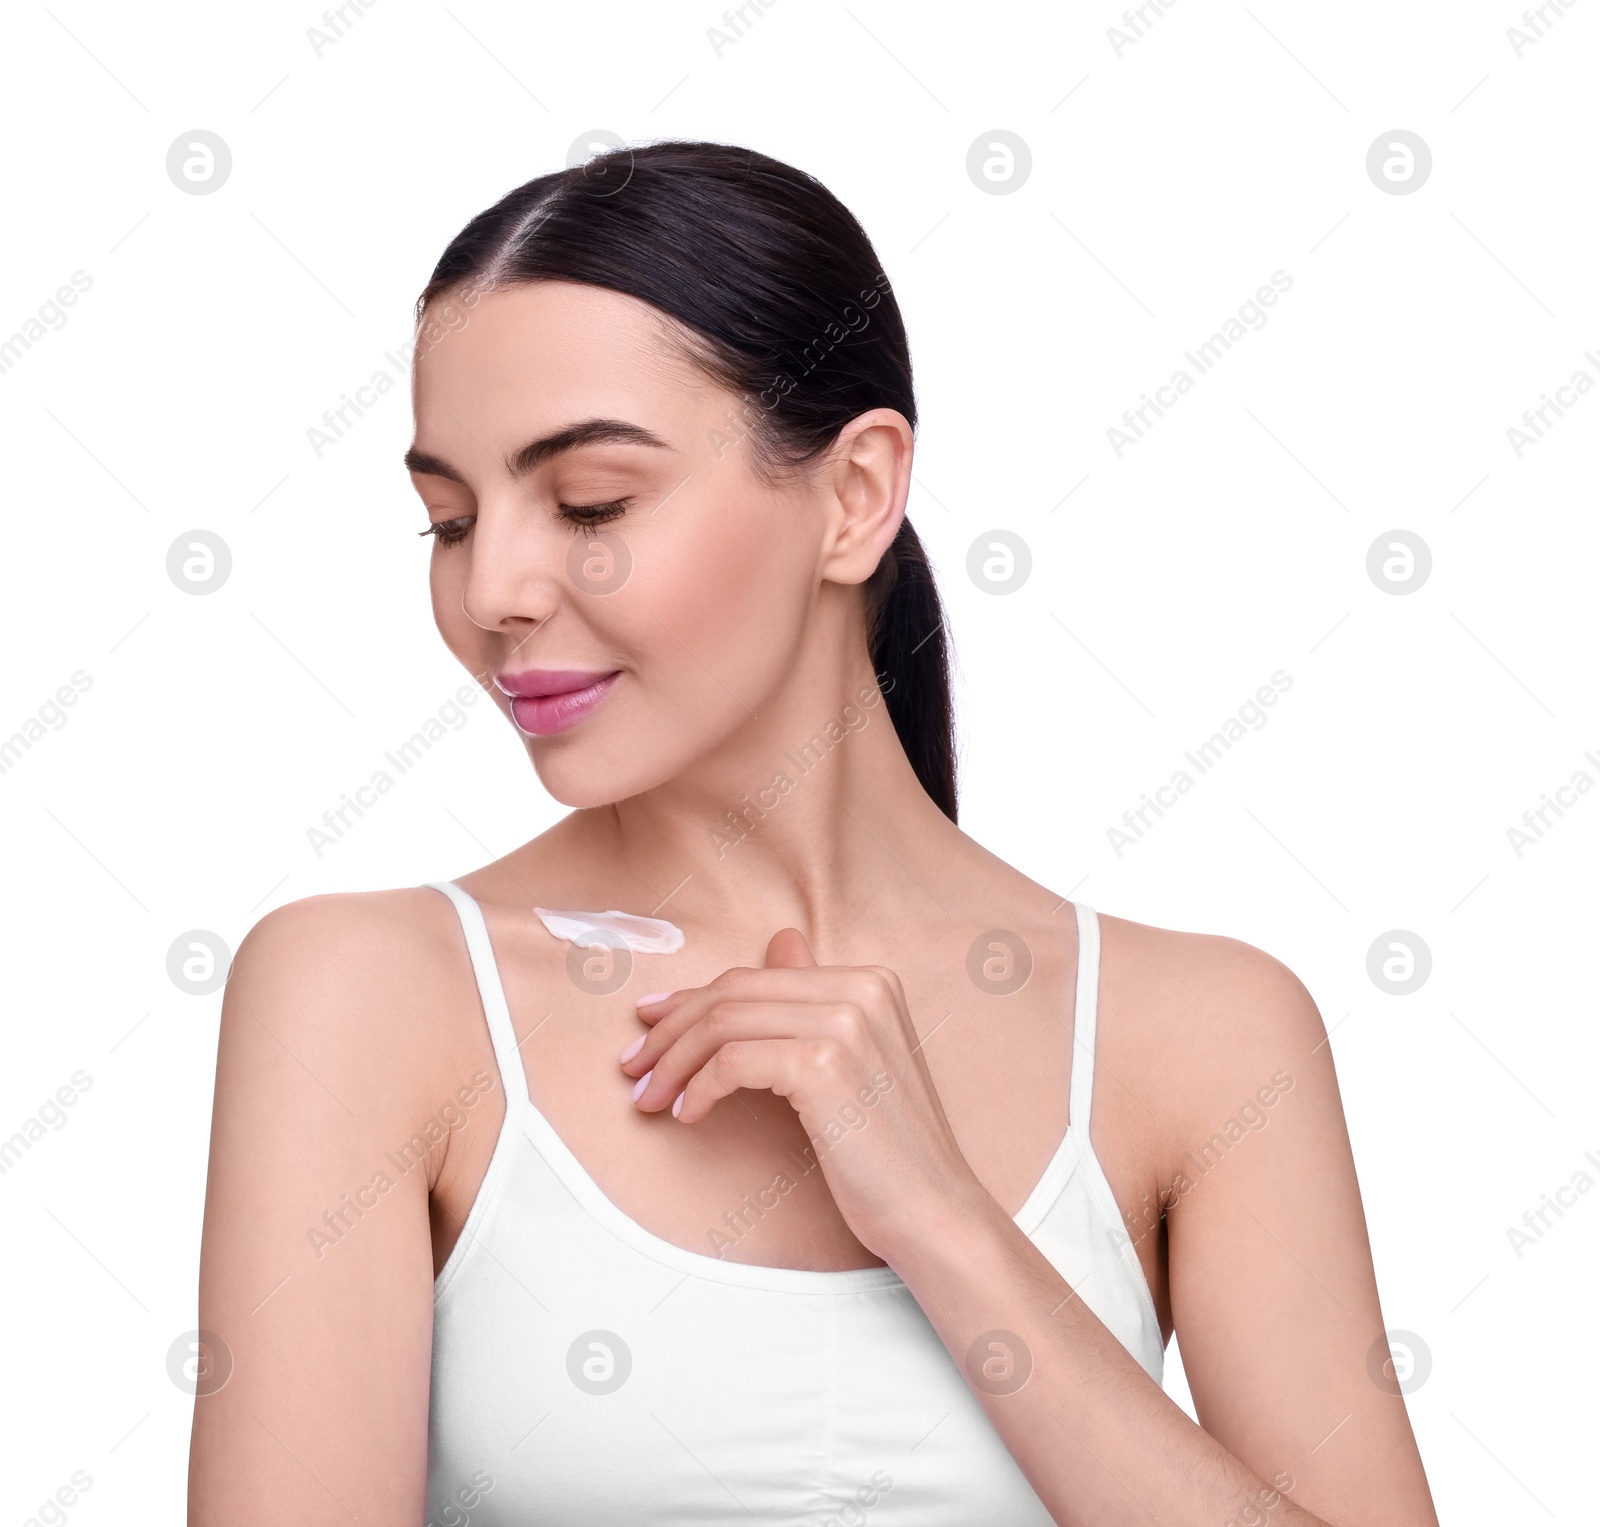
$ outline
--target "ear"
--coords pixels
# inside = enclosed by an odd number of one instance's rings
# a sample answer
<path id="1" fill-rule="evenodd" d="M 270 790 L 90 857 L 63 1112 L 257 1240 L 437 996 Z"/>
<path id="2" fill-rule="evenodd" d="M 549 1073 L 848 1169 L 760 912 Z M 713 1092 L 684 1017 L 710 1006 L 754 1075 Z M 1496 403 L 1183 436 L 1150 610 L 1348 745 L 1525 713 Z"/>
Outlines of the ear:
<path id="1" fill-rule="evenodd" d="M 908 495 L 914 442 L 910 425 L 898 410 L 880 408 L 864 412 L 846 425 L 834 443 L 823 479 L 829 511 L 820 572 L 826 580 L 842 584 L 860 584 L 869 579 L 900 528 Z"/>

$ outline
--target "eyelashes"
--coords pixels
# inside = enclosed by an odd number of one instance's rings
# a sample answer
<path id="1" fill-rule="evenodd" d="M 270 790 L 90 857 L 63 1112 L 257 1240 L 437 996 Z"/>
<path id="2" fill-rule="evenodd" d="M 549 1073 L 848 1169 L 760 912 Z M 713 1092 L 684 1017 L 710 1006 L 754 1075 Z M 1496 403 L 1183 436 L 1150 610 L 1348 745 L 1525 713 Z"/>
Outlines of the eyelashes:
<path id="1" fill-rule="evenodd" d="M 626 513 L 630 500 L 622 499 L 601 504 L 585 505 L 559 505 L 559 517 L 570 524 L 575 531 L 601 525 Z M 464 541 L 474 522 L 476 517 L 461 517 L 431 524 L 417 534 L 424 536 L 433 536 L 440 547 L 456 546 Z"/>
<path id="2" fill-rule="evenodd" d="M 586 528 L 605 523 L 622 515 L 628 507 L 629 500 L 622 499 L 606 503 L 591 505 L 560 505 L 560 515 L 577 529 Z"/>
<path id="3" fill-rule="evenodd" d="M 438 546 L 453 546 L 464 540 L 473 520 L 464 518 L 431 524 L 417 534 L 424 536 L 433 536 Z"/>

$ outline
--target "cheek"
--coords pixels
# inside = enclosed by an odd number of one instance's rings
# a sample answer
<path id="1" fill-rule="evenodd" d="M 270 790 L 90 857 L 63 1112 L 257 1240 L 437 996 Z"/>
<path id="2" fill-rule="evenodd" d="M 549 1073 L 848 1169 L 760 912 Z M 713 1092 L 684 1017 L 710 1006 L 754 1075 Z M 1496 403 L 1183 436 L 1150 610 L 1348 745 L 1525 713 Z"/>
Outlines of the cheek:
<path id="1" fill-rule="evenodd" d="M 431 558 L 429 578 L 431 604 L 435 622 L 449 650 L 459 658 L 466 659 L 478 649 L 478 638 L 488 636 L 466 614 L 463 607 L 463 595 L 468 566 L 465 556 L 444 554 L 436 551 Z"/>
<path id="2" fill-rule="evenodd" d="M 650 620 L 659 656 L 697 686 L 707 682 L 702 663 L 747 703 L 770 685 L 773 675 L 788 663 L 804 617 L 809 553 L 793 536 L 780 533 L 777 507 L 759 506 L 753 509 L 713 511 L 663 549 L 657 566 L 649 568 L 642 604 L 660 620 Z"/>

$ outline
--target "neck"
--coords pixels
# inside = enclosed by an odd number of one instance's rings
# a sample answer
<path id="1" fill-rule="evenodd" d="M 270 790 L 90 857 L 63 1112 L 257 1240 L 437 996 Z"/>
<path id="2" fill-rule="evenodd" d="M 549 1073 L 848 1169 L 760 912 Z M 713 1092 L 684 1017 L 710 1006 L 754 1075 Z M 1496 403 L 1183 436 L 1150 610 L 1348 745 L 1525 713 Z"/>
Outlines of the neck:
<path id="1" fill-rule="evenodd" d="M 761 699 L 746 723 L 688 770 L 648 791 L 612 805 L 576 812 L 561 826 L 581 839 L 569 861 L 585 865 L 584 881 L 628 890 L 634 901 L 623 909 L 716 928 L 760 949 L 778 926 L 797 926 L 823 963 L 875 912 L 909 902 L 923 918 L 940 916 L 939 868 L 966 839 L 923 790 L 900 742 L 857 625 L 854 642 L 807 639 L 780 687 Z"/>

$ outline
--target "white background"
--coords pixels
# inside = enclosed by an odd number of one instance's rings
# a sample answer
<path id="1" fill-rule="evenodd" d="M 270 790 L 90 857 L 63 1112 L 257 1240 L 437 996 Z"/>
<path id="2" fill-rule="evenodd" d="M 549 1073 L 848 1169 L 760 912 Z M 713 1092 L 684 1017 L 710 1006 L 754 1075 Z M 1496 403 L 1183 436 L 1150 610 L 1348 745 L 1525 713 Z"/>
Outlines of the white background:
<path id="1" fill-rule="evenodd" d="M 464 682 L 430 623 L 421 512 L 399 464 L 411 421 L 398 387 L 318 459 L 306 431 L 410 337 L 411 302 L 461 224 L 594 130 L 741 142 L 815 172 L 866 224 L 907 316 L 922 410 L 911 513 L 940 571 L 960 654 L 965 828 L 1036 879 L 1123 918 L 1238 936 L 1281 958 L 1307 983 L 1331 1029 L 1389 1324 L 1423 1339 L 1432 1370 L 1408 1403 L 1445 1521 L 1593 1520 L 1594 1257 L 1600 1248 L 1600 1191 L 1584 1197 L 1518 1258 L 1506 1231 L 1600 1152 L 1592 959 L 1600 795 L 1588 794 L 1518 857 L 1506 832 L 1600 750 L 1592 661 L 1597 397 L 1586 395 L 1518 458 L 1506 432 L 1600 348 L 1594 281 L 1597 8 L 1577 4 L 1517 55 L 1518 4 L 1174 4 L 1118 55 L 1112 3 L 938 11 L 906 3 L 777 1 L 718 54 L 712 1 L 548 8 L 379 0 L 317 55 L 312 6 L 60 3 L 8 19 L 0 340 L 81 269 L 94 284 L 0 379 L 8 538 L 0 739 L 82 669 L 93 687 L 0 778 L 7 946 L 1 1138 L 81 1068 L 93 1085 L 0 1180 L 7 1356 L 0 1522 L 22 1522 L 79 1468 L 94 1477 L 71 1522 L 180 1521 L 192 1401 L 167 1376 L 168 1347 L 196 1325 L 196 1274 L 220 994 L 188 996 L 167 977 L 167 949 L 187 930 L 212 930 L 232 948 L 270 907 L 310 894 L 450 878 L 505 852 L 557 819 L 513 733 L 484 705 L 320 859 L 306 832 Z M 1279 668 L 1294 681 L 1268 719 L 1120 856 L 1106 833 Z M 1247 336 L 1120 459 L 1105 432 L 1279 269 L 1294 285 Z M 999 527 L 1029 544 L 1034 572 L 1016 594 L 987 595 L 966 576 L 968 546 Z M 168 146 L 197 127 L 228 143 L 233 172 L 213 195 L 184 195 L 166 175 Z M 168 546 L 198 528 L 227 542 L 234 569 L 217 593 L 186 594 L 166 574 Z M 1385 194 L 1366 173 L 1368 146 L 1396 128 L 1428 143 L 1433 173 L 1410 195 Z M 1368 947 L 1397 928 L 1429 946 L 1433 973 L 1411 996 L 1384 993 L 1367 974 Z M 1033 169 L 1011 194 L 983 194 L 965 170 L 969 146 L 996 128 L 1025 140 Z M 1367 548 L 1398 528 L 1431 548 L 1427 583 L 1397 596 L 1368 577 Z"/>

